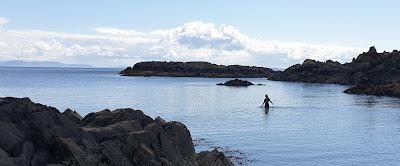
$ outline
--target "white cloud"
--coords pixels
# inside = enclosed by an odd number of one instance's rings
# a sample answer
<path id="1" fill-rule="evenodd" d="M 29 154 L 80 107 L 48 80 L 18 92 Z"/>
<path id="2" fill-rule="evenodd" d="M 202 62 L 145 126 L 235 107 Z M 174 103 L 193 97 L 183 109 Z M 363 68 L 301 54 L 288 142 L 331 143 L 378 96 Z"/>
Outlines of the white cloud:
<path id="1" fill-rule="evenodd" d="M 1 26 L 5 25 L 8 21 L 6 18 L 2 17 L 0 17 L 0 26 Z"/>
<path id="2" fill-rule="evenodd" d="M 285 67 L 300 62 L 306 58 L 310 58 L 323 61 L 329 59 L 337 60 L 342 62 L 350 60 L 364 50 L 359 48 L 345 47 L 333 45 L 319 45 L 262 40 L 251 38 L 230 25 L 216 25 L 212 23 L 205 23 L 198 21 L 185 23 L 181 26 L 170 29 L 164 29 L 147 32 L 139 32 L 132 30 L 120 29 L 108 27 L 102 27 L 94 28 L 95 34 L 91 35 L 41 31 L 37 30 L 6 30 L 0 31 L 0 60 L 10 60 L 14 59 L 33 60 L 51 60 L 69 63 L 86 63 L 97 66 L 110 66 L 133 65 L 134 62 L 149 60 L 200 61 L 208 61 L 221 64 L 240 64 L 255 65 L 275 67 Z"/>

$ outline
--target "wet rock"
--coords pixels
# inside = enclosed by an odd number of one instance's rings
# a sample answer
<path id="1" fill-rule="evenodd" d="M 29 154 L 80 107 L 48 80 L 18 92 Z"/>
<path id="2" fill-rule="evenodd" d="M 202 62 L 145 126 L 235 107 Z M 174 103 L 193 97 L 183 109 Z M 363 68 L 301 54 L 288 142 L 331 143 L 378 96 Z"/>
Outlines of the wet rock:
<path id="1" fill-rule="evenodd" d="M 275 72 L 271 69 L 262 67 L 249 66 L 231 65 L 228 66 L 212 64 L 207 62 L 170 62 L 153 61 L 149 62 L 144 62 L 136 63 L 133 67 L 129 67 L 119 73 L 123 76 L 155 76 L 178 77 L 201 77 L 224 78 L 265 78 L 270 76 Z"/>
<path id="2" fill-rule="evenodd" d="M 234 79 L 235 80 L 230 80 L 224 83 L 220 83 L 216 85 L 231 86 L 247 86 L 254 85 L 254 84 L 248 81 L 244 80 Z"/>
<path id="3" fill-rule="evenodd" d="M 154 120 L 138 110 L 128 109 L 106 110 L 86 115 L 78 124 L 76 114 L 70 111 L 60 113 L 57 109 L 43 105 L 34 103 L 27 98 L 0 98 L 0 165 L 37 166 L 47 165 L 98 166 L 123 166 L 140 165 L 159 166 L 163 165 L 180 166 L 199 166 L 194 149 L 190 133 L 184 124 L 177 122 L 167 122 L 158 117 Z M 214 156 L 222 164 L 228 164 L 229 159 L 225 158 L 216 152 L 215 155 L 202 155 L 202 158 L 210 158 Z M 210 160 L 202 159 L 201 162 Z"/>

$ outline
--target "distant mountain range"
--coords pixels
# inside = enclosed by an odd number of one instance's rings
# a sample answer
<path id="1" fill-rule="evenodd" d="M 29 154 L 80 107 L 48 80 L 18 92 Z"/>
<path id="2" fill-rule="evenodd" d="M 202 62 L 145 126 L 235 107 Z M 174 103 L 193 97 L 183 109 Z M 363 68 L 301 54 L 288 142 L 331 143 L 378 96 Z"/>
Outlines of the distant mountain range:
<path id="1" fill-rule="evenodd" d="M 81 64 L 66 64 L 57 62 L 49 61 L 28 61 L 18 60 L 14 60 L 12 61 L 4 61 L 0 62 L 0 67 L 51 67 L 70 68 L 92 68 L 92 66 L 91 65 Z"/>

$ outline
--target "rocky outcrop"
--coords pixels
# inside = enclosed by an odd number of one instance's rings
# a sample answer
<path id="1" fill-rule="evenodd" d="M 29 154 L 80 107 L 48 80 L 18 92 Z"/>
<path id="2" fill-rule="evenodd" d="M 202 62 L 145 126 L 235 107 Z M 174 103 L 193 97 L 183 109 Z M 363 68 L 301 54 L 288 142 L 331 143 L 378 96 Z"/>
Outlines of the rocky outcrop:
<path id="1" fill-rule="evenodd" d="M 74 110 L 68 109 L 66 109 L 62 114 L 67 117 L 73 121 L 77 123 L 81 121 L 83 118 L 81 115 Z"/>
<path id="2" fill-rule="evenodd" d="M 357 85 L 346 90 L 345 93 L 352 94 L 363 94 L 367 95 L 384 96 L 396 97 L 400 97 L 400 83 L 389 83 L 387 84 L 377 85 L 365 84 Z"/>
<path id="3" fill-rule="evenodd" d="M 224 83 L 219 83 L 216 85 L 227 86 L 246 86 L 246 87 L 251 85 L 255 85 L 254 84 L 248 81 L 244 80 L 234 79 L 235 80 L 230 80 Z"/>
<path id="4" fill-rule="evenodd" d="M 350 63 L 342 64 L 328 60 L 327 62 L 319 62 L 307 59 L 303 63 L 292 66 L 282 72 L 277 72 L 269 78 L 270 80 L 299 82 L 318 83 L 331 83 L 351 85 L 359 85 L 352 90 L 348 90 L 349 93 L 362 87 L 368 87 L 377 86 L 376 89 L 380 89 L 388 84 L 400 81 L 400 52 L 396 50 L 389 52 L 378 53 L 374 47 L 371 47 L 368 52 L 365 52 L 361 54 Z M 384 88 L 388 90 L 392 88 Z M 362 91 L 357 91 L 361 94 Z"/>
<path id="5" fill-rule="evenodd" d="M 361 54 L 350 63 L 342 64 L 328 60 L 327 62 L 319 62 L 307 59 L 302 65 L 298 64 L 290 67 L 282 72 L 278 72 L 268 79 L 270 80 L 285 81 L 320 83 L 332 83 L 353 85 L 360 84 L 380 84 L 396 82 L 400 81 L 400 52 L 396 50 L 390 53 L 389 52 L 377 53 L 375 47 L 371 47 L 368 52 L 365 52 Z"/>
<path id="6" fill-rule="evenodd" d="M 52 107 L 34 103 L 27 98 L 0 98 L 0 165 L 36 166 L 49 165 L 94 166 L 126 166 L 130 165 L 169 166 L 187 166 L 210 165 L 233 165 L 224 155 L 217 152 L 203 152 L 199 154 L 195 153 L 190 133 L 184 124 L 177 122 L 168 122 L 158 117 L 154 120 L 138 110 L 129 109 L 107 110 L 89 114 L 81 120 L 76 112 L 68 110 L 63 113 Z"/>
<path id="7" fill-rule="evenodd" d="M 285 81 L 297 82 L 318 83 L 345 83 L 343 84 L 349 83 L 347 78 L 347 73 L 348 69 L 340 63 L 331 61 L 322 62 L 318 62 L 314 60 L 306 59 L 302 64 L 298 64 L 290 67 L 282 72 L 277 72 L 276 74 L 269 78 L 270 80 Z"/>
<path id="8" fill-rule="evenodd" d="M 119 73 L 123 76 L 155 76 L 178 77 L 201 77 L 224 78 L 266 78 L 272 75 L 275 72 L 271 69 L 262 67 L 249 66 L 231 65 L 228 66 L 212 64 L 207 62 L 170 62 L 153 61 L 149 62 L 144 62 L 136 63 L 133 67 L 129 67 Z"/>

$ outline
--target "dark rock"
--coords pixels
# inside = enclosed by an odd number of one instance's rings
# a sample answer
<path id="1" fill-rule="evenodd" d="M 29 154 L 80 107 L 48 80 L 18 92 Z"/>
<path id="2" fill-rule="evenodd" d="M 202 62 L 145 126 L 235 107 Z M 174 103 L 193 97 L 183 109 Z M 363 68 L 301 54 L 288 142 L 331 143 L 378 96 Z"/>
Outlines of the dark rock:
<path id="1" fill-rule="evenodd" d="M 375 47 L 373 46 L 372 45 L 367 53 L 370 54 L 377 54 L 377 51 Z"/>
<path id="2" fill-rule="evenodd" d="M 178 77 L 202 77 L 225 78 L 230 78 L 234 77 L 239 78 L 265 78 L 270 76 L 275 72 L 271 69 L 262 67 L 249 66 L 231 65 L 228 66 L 212 64 L 207 62 L 168 62 L 153 61 L 149 62 L 144 62 L 136 63 L 133 67 L 129 67 L 119 73 L 123 76 L 155 76 Z"/>
<path id="3" fill-rule="evenodd" d="M 164 124 L 165 126 L 167 122 L 163 119 L 161 117 L 157 116 L 155 119 L 155 122 L 160 124 L 164 126 Z"/>
<path id="4" fill-rule="evenodd" d="M 345 93 L 352 94 L 362 94 L 366 95 L 385 96 L 396 97 L 400 97 L 400 83 L 387 83 L 389 84 L 375 85 L 369 84 L 365 84 L 357 85 L 346 90 Z"/>
<path id="5" fill-rule="evenodd" d="M 350 63 L 342 64 L 328 60 L 327 62 L 319 62 L 312 60 L 305 60 L 303 64 L 298 64 L 290 67 L 284 71 L 275 73 L 272 77 L 268 78 L 271 80 L 300 82 L 319 83 L 332 83 L 353 85 L 362 84 L 382 84 L 400 81 L 400 54 L 397 50 L 390 53 L 377 53 L 375 47 L 371 47 L 368 52 L 361 54 Z"/>
<path id="6" fill-rule="evenodd" d="M 71 119 L 73 121 L 77 123 L 78 123 L 84 118 L 75 111 L 70 109 L 66 109 L 68 110 L 65 110 L 62 114 L 67 117 Z"/>
<path id="7" fill-rule="evenodd" d="M 99 112 L 91 113 L 84 117 L 79 125 L 84 126 L 102 126 L 102 127 L 117 123 L 118 122 L 134 120 L 137 120 L 142 127 L 144 127 L 148 124 L 154 122 L 154 120 L 149 117 L 139 110 L 134 110 L 129 108 L 127 109 L 119 109 L 112 111 L 111 111 L 107 109 Z"/>
<path id="8" fill-rule="evenodd" d="M 216 85 L 231 86 L 247 86 L 254 85 L 254 84 L 248 81 L 244 80 L 234 79 L 235 80 L 230 80 L 224 83 L 219 83 Z"/>
<path id="9" fill-rule="evenodd" d="M 319 83 L 342 83 L 346 84 L 347 78 L 347 68 L 338 63 L 331 61 L 323 62 L 319 62 L 312 60 L 306 59 L 301 65 L 299 64 L 290 67 L 284 71 L 275 73 L 272 77 L 268 78 L 271 80 L 286 81 L 298 82 Z"/>
<path id="10" fill-rule="evenodd" d="M 155 120 L 145 115 L 142 111 L 130 109 L 120 109 L 112 111 L 108 110 L 89 114 L 77 124 L 78 115 L 71 110 L 61 113 L 55 108 L 31 102 L 28 98 L 0 98 L 0 165 L 37 166 L 45 165 L 98 166 L 119 166 L 142 165 L 159 166 L 164 165 L 191 166 L 195 166 L 199 165 L 194 149 L 190 133 L 184 124 L 177 122 L 167 122 L 159 117 Z M 228 159 L 222 157 L 219 153 L 217 159 L 227 164 Z"/>
<path id="11" fill-rule="evenodd" d="M 214 150 L 210 152 L 209 151 L 201 152 L 198 154 L 197 159 L 196 159 L 199 164 L 199 166 L 203 166 L 218 165 L 233 166 L 233 164 L 223 153 L 216 151 L 218 150 Z"/>
<path id="12" fill-rule="evenodd" d="M 270 80 L 299 82 L 316 83 L 329 83 L 353 85 L 363 85 L 347 92 L 349 92 L 369 84 L 372 86 L 383 85 L 375 88 L 387 87 L 384 85 L 396 82 L 400 82 L 400 51 L 377 53 L 375 47 L 371 47 L 368 52 L 364 52 L 357 57 L 353 59 L 351 63 L 342 64 L 328 60 L 327 62 L 319 62 L 312 60 L 305 60 L 303 64 L 298 64 L 290 67 L 282 72 L 277 72 L 270 77 Z M 388 90 L 392 88 L 384 88 Z"/>

